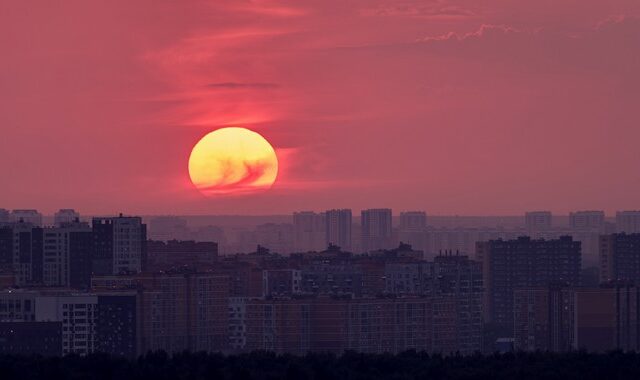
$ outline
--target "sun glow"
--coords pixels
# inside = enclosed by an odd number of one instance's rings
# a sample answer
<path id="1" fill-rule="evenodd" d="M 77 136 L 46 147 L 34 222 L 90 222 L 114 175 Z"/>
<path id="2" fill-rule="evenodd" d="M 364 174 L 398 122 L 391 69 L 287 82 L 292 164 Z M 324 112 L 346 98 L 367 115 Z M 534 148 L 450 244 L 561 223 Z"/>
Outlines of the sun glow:
<path id="1" fill-rule="evenodd" d="M 193 148 L 189 160 L 189 172 L 192 183 L 204 194 L 209 195 L 237 193 L 243 193 L 269 189 L 275 181 L 278 173 L 278 161 L 275 151 L 268 141 L 259 134 L 245 128 L 231 127 L 229 128 L 222 128 L 205 135 Z"/>

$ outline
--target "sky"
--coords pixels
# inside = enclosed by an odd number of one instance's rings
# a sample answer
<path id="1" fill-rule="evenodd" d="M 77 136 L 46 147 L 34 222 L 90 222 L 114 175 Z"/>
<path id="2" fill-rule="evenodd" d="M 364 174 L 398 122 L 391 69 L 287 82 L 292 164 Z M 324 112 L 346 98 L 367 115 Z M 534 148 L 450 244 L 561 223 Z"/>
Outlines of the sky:
<path id="1" fill-rule="evenodd" d="M 426 210 L 429 214 L 514 215 L 529 210 L 549 210 L 559 214 L 588 209 L 606 210 L 640 209 L 640 3 L 636 0 L 419 0 L 298 0 L 282 1 L 260 0 L 136 0 L 0 1 L 0 208 L 36 208 L 46 213 L 70 206 L 85 214 L 126 212 L 132 214 L 281 214 L 299 210 L 390 207 L 395 210 Z M 278 179 L 270 190 L 253 194 L 204 196 L 191 183 L 187 168 L 191 149 L 205 134 L 225 126 L 241 126 L 258 132 L 274 145 L 279 161 Z"/>

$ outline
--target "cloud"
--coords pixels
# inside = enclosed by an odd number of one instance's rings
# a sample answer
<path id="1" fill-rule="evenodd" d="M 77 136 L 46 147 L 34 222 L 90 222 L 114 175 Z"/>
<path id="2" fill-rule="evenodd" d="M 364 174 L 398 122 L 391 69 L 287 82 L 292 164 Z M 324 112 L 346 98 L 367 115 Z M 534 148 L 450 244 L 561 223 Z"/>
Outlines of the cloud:
<path id="1" fill-rule="evenodd" d="M 365 9 L 360 12 L 362 16 L 375 17 L 403 17 L 421 19 L 454 19 L 459 20 L 477 17 L 477 14 L 471 9 L 455 5 L 444 4 L 440 2 L 428 4 L 413 4 L 411 1 L 397 4 L 385 4 Z"/>
<path id="2" fill-rule="evenodd" d="M 219 89 L 246 89 L 244 88 L 251 89 L 272 89 L 280 87 L 277 83 L 261 82 L 220 82 L 218 83 L 211 83 L 207 85 L 208 88 Z"/>
<path id="3" fill-rule="evenodd" d="M 473 38 L 478 38 L 485 37 L 488 35 L 501 35 L 515 33 L 520 33 L 522 32 L 510 26 L 502 25 L 482 24 L 478 30 L 466 33 L 457 33 L 451 32 L 436 36 L 429 36 L 419 39 L 418 42 L 441 41 L 456 40 L 461 41 Z"/>

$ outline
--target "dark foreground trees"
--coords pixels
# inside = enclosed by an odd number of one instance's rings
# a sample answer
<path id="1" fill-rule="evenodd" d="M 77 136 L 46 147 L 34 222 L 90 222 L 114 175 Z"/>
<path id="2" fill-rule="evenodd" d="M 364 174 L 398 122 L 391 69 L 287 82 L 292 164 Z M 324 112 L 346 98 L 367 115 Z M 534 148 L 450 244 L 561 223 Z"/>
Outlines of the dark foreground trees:
<path id="1" fill-rule="evenodd" d="M 347 353 L 338 357 L 328 354 L 311 354 L 301 357 L 261 352 L 230 356 L 201 353 L 184 353 L 171 356 L 162 352 L 150 353 L 135 360 L 111 357 L 103 354 L 94 354 L 86 357 L 70 356 L 62 358 L 53 358 L 0 355 L 0 380 L 19 379 L 105 379 L 123 380 L 128 379 L 152 380 L 175 379 L 228 379 L 232 380 L 257 379 L 418 379 L 571 379 L 587 380 L 592 379 L 640 379 L 640 354 L 616 352 L 605 354 L 594 354 L 579 352 L 563 354 L 541 353 L 524 353 L 487 356 L 442 356 L 411 352 L 394 355 L 378 355 Z"/>

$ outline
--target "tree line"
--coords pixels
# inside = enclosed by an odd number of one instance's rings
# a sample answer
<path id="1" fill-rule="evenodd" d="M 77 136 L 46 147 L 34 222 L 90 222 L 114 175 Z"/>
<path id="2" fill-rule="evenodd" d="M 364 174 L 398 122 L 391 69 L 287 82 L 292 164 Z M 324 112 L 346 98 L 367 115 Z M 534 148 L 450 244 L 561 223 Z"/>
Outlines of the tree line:
<path id="1" fill-rule="evenodd" d="M 458 355 L 444 356 L 411 351 L 396 355 L 347 352 L 342 355 L 310 353 L 305 356 L 280 355 L 270 352 L 257 351 L 251 353 L 227 356 L 213 353 L 184 353 L 169 355 L 164 352 L 152 352 L 133 360 L 97 353 L 82 357 L 74 355 L 55 357 L 4 355 L 0 356 L 0 380 L 23 379 L 119 380 L 132 379 L 148 380 L 181 379 L 186 380 L 209 379 L 250 380 L 293 379 L 328 380 L 347 379 L 351 380 L 378 379 L 402 380 L 407 379 L 556 379 L 560 380 L 575 379 L 585 380 L 596 379 L 640 379 L 640 354 L 616 351 L 604 354 L 589 353 L 581 351 L 566 353 L 554 353 L 544 352 L 462 356 Z"/>

